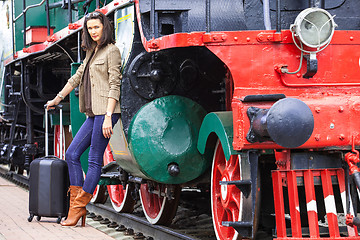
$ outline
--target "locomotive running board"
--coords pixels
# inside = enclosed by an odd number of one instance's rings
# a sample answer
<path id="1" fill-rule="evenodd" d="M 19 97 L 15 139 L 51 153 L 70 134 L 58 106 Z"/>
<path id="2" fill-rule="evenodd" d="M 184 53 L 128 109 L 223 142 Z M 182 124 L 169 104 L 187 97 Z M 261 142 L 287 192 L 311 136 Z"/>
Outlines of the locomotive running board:
<path id="1" fill-rule="evenodd" d="M 272 176 L 274 197 L 274 201 L 276 224 L 276 231 L 277 239 L 310 239 L 317 239 L 321 240 L 328 239 L 346 239 L 359 240 L 358 232 L 356 227 L 342 226 L 339 227 L 338 214 L 336 210 L 336 206 L 332 182 L 336 180 L 338 184 L 343 208 L 346 209 L 345 177 L 343 169 L 338 168 L 334 169 L 298 170 L 291 170 L 287 171 L 279 170 L 272 171 Z M 301 227 L 298 186 L 304 186 L 307 212 L 301 214 L 306 214 L 308 219 L 308 226 Z M 317 207 L 320 200 L 325 207 L 328 227 L 319 227 L 318 211 Z M 321 180 L 322 189 L 324 198 L 316 199 L 314 181 L 314 177 Z M 291 222 L 291 231 L 287 231 L 285 217 L 285 205 L 288 206 L 287 209 L 290 214 Z M 288 197 L 288 204 L 283 200 L 286 198 L 283 194 L 283 187 L 287 187 Z M 327 236 L 323 236 L 324 231 Z M 343 222 L 345 225 L 345 218 Z"/>

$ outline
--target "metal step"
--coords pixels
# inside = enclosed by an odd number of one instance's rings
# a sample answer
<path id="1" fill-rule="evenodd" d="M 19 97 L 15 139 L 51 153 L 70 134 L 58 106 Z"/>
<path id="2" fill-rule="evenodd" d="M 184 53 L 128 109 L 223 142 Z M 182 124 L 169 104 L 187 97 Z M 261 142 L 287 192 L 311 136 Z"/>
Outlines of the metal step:
<path id="1" fill-rule="evenodd" d="M 242 193 L 243 193 L 246 198 L 248 198 L 251 192 L 251 187 L 252 181 L 250 180 L 239 180 L 235 181 L 220 181 L 219 184 L 222 185 L 234 185 L 239 188 Z"/>
<path id="2" fill-rule="evenodd" d="M 233 227 L 240 235 L 244 237 L 248 237 L 252 236 L 253 227 L 253 223 L 252 222 L 248 222 L 236 221 L 237 222 L 224 221 L 223 223 L 222 221 L 222 226 L 231 227 Z"/>

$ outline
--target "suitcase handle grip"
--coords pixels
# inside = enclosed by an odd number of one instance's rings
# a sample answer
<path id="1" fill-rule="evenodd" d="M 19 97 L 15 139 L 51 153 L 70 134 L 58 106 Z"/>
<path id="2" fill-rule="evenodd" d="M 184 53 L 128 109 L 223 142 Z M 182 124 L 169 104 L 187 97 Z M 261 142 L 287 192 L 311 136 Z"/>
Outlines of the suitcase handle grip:
<path id="1" fill-rule="evenodd" d="M 50 111 L 59 110 L 63 108 L 63 105 L 61 104 L 56 105 L 52 106 L 56 109 L 52 110 L 54 109 L 47 110 L 50 112 Z M 44 106 L 44 109 L 46 109 L 48 105 L 46 103 Z"/>
<path id="2" fill-rule="evenodd" d="M 45 156 L 48 156 L 49 148 L 48 140 L 49 142 L 48 135 L 48 112 L 58 110 L 60 110 L 60 147 L 59 151 L 60 159 L 63 159 L 63 142 L 62 144 L 63 138 L 63 105 L 59 104 L 54 106 L 55 108 L 55 110 L 48 110 L 47 108 L 47 104 L 44 105 L 45 113 Z"/>

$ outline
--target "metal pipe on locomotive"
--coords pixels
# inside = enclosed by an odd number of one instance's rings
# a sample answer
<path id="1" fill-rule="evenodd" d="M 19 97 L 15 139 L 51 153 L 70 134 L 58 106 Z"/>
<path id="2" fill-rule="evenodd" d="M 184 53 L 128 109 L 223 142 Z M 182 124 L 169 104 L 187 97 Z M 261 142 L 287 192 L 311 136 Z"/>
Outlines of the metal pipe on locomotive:
<path id="1" fill-rule="evenodd" d="M 10 10 L 14 5 L 14 12 L 10 11 L 8 31 L 13 37 L 12 43 L 3 48 L 11 51 L 1 59 L 5 69 L 2 81 L 1 161 L 21 173 L 35 156 L 43 154 L 42 105 L 56 93 L 81 62 L 80 34 L 84 14 L 99 8 L 114 22 L 116 42 L 122 53 L 121 122 L 114 127 L 114 133 L 104 157 L 103 173 L 93 201 L 103 201 L 101 194 L 106 184 L 113 207 L 119 212 L 132 212 L 135 200 L 140 199 L 146 217 L 152 224 L 170 224 L 176 213 L 181 189 L 196 188 L 200 191 L 210 191 L 212 218 L 217 239 L 256 238 L 259 230 L 267 232 L 277 239 L 359 239 L 357 228 L 357 192 L 350 174 L 358 184 L 359 121 L 356 117 L 360 110 L 359 81 L 359 53 L 355 50 L 360 44 L 358 1 L 350 0 L 258 1 L 200 0 L 196 1 L 154 0 L 113 0 L 104 5 L 97 1 L 34 1 L 30 4 L 17 1 L 7 1 Z M 84 118 L 77 108 L 77 94 L 75 90 L 65 102 L 68 108 L 67 128 L 75 134 Z M 58 135 L 57 118 L 55 113 L 51 119 L 54 126 L 55 155 Z M 83 170 L 87 171 L 86 154 L 82 158 Z M 71 141 L 71 134 L 66 134 L 66 141 Z"/>

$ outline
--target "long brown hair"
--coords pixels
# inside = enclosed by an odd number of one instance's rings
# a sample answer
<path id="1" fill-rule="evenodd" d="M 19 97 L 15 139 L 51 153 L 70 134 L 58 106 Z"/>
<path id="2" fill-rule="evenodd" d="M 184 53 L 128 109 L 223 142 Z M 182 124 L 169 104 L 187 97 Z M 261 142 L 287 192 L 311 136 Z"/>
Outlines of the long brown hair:
<path id="1" fill-rule="evenodd" d="M 113 38 L 113 28 L 110 22 L 106 16 L 101 12 L 100 11 L 96 11 L 86 15 L 85 17 L 82 34 L 82 42 L 81 46 L 86 52 L 86 50 L 90 50 L 93 46 L 94 42 L 89 33 L 87 28 L 87 24 L 88 20 L 95 19 L 99 19 L 103 25 L 103 31 L 98 48 L 100 49 L 108 44 L 113 43 L 115 42 Z"/>

